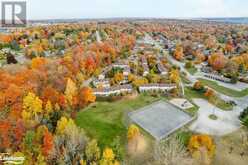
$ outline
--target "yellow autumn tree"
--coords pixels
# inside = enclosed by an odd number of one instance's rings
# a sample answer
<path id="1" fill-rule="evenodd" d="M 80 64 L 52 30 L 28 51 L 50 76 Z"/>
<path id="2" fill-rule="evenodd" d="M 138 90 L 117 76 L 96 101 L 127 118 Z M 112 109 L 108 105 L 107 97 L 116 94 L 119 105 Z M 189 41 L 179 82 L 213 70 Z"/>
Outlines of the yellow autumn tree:
<path id="1" fill-rule="evenodd" d="M 112 149 L 110 148 L 105 148 L 105 150 L 103 152 L 103 159 L 110 161 L 114 160 L 115 155 L 114 154 Z"/>
<path id="2" fill-rule="evenodd" d="M 134 87 L 138 87 L 145 84 L 148 84 L 148 80 L 145 78 L 139 78 L 135 79 L 132 83 L 132 84 Z"/>
<path id="3" fill-rule="evenodd" d="M 53 107 L 50 100 L 48 100 L 45 106 L 45 114 L 47 118 L 52 111 L 53 111 Z"/>
<path id="4" fill-rule="evenodd" d="M 112 149 L 110 148 L 105 148 L 103 152 L 102 159 L 100 161 L 100 165 L 119 165 L 119 163 L 116 159 L 115 161 L 115 155 Z"/>
<path id="5" fill-rule="evenodd" d="M 179 83 L 180 79 L 180 75 L 178 70 L 177 69 L 173 69 L 170 73 L 170 77 L 169 77 L 171 81 L 171 82 L 175 83 Z"/>
<path id="6" fill-rule="evenodd" d="M 65 129 L 67 125 L 74 124 L 74 121 L 72 119 L 68 119 L 65 117 L 61 117 L 59 121 L 57 122 L 56 133 L 59 134 L 63 134 Z"/>
<path id="7" fill-rule="evenodd" d="M 133 124 L 131 125 L 130 125 L 128 129 L 128 133 L 127 136 L 128 140 L 131 140 L 139 136 L 140 134 L 139 128 L 135 125 Z"/>
<path id="8" fill-rule="evenodd" d="M 124 79 L 124 75 L 121 73 L 116 73 L 114 76 L 113 80 L 115 84 L 117 84 L 123 80 Z"/>
<path id="9" fill-rule="evenodd" d="M 85 160 L 80 160 L 80 165 L 87 165 Z"/>
<path id="10" fill-rule="evenodd" d="M 73 97 L 77 95 L 77 88 L 75 83 L 69 78 L 68 78 L 66 87 L 65 91 L 65 95 L 67 100 L 70 105 L 74 104 L 73 103 Z"/>
<path id="11" fill-rule="evenodd" d="M 37 122 L 38 120 L 39 114 L 42 114 L 42 100 L 39 99 L 39 97 L 37 97 L 34 93 L 30 92 L 29 91 L 28 95 L 23 98 L 23 106 L 22 117 L 24 120 L 28 120 L 35 119 Z"/>

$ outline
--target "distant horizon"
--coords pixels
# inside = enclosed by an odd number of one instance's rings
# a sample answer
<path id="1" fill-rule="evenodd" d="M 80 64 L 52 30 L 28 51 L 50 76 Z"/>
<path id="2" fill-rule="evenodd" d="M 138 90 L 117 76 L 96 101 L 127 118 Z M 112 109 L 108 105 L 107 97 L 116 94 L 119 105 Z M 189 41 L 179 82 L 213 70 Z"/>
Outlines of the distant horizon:
<path id="1" fill-rule="evenodd" d="M 201 19 L 248 19 L 248 16 L 242 17 L 238 17 L 232 16 L 234 17 L 97 17 L 81 18 L 77 17 L 73 18 L 52 18 L 36 19 L 28 19 L 28 21 L 32 21 L 47 20 L 101 20 L 118 19 L 158 19 L 179 20 L 184 20 Z"/>
<path id="2" fill-rule="evenodd" d="M 240 0 L 170 0 L 100 0 L 51 0 L 23 0 L 27 2 L 27 20 L 38 20 L 73 19 L 100 19 L 123 18 L 157 18 L 186 19 L 209 18 L 229 18 L 233 17 L 237 18 L 244 17 L 248 17 L 248 12 L 247 8 L 248 4 L 248 1 Z M 13 1 L 11 0 L 0 0 L 0 2 L 7 1 Z M 17 1 L 24 1 L 22 0 L 14 0 Z"/>

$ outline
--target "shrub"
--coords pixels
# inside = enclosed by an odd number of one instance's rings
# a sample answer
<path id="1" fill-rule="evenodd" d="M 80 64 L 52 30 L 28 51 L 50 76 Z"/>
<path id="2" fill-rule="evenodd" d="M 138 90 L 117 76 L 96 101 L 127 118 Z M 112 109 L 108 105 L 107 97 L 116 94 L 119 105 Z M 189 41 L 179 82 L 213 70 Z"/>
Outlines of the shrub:
<path id="1" fill-rule="evenodd" d="M 248 107 L 246 108 L 245 108 L 243 112 L 242 111 L 239 117 L 239 118 L 242 122 L 244 126 L 245 125 L 247 128 L 248 126 Z"/>
<path id="2" fill-rule="evenodd" d="M 238 76 L 237 75 L 233 75 L 232 77 L 231 75 L 231 83 L 236 84 L 238 81 Z"/>
<path id="3" fill-rule="evenodd" d="M 195 82 L 195 84 L 193 86 L 193 88 L 194 90 L 204 92 L 204 88 L 203 84 L 199 81 Z"/>
<path id="4" fill-rule="evenodd" d="M 193 66 L 192 62 L 191 61 L 188 61 L 187 63 L 186 61 L 185 68 L 192 68 Z"/>
<path id="5" fill-rule="evenodd" d="M 185 146 L 187 146 L 189 142 L 190 138 L 192 135 L 192 133 L 190 132 L 179 132 L 176 137 L 179 141 L 181 143 Z"/>

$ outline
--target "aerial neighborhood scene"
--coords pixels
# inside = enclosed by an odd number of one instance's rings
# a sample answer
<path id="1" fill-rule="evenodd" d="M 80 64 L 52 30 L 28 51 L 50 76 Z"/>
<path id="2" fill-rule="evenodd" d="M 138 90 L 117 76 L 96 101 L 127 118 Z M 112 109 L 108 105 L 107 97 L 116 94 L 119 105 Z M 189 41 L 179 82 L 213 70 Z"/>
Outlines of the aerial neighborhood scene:
<path id="1" fill-rule="evenodd" d="M 86 2 L 76 0 L 28 1 L 1 1 L 0 54 L 0 164 L 47 165 L 248 165 L 248 159 L 248 2 L 239 0 L 191 0 L 187 1 L 137 0 L 116 1 L 112 0 L 101 1 L 97 0 Z M 11 6 L 14 17 L 7 17 L 5 13 Z M 22 9 L 15 13 L 16 8 Z"/>

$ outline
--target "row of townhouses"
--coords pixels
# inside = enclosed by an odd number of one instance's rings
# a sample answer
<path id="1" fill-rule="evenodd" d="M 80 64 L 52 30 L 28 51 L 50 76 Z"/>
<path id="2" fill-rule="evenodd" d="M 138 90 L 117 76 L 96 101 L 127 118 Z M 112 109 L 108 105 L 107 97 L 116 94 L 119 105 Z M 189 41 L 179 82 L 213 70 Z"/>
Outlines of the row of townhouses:
<path id="1" fill-rule="evenodd" d="M 177 87 L 176 84 L 161 84 L 156 83 L 152 84 L 146 84 L 139 87 L 139 91 L 141 92 L 154 91 L 160 91 L 165 92 L 172 89 Z"/>
<path id="2" fill-rule="evenodd" d="M 208 77 L 207 78 L 219 81 L 227 83 L 230 83 L 231 81 L 231 79 L 218 74 L 208 73 L 204 73 L 204 77 Z"/>
<path id="3" fill-rule="evenodd" d="M 98 89 L 93 89 L 93 94 L 96 96 L 105 96 L 118 95 L 123 94 L 130 93 L 134 90 L 133 89 L 132 85 L 121 85 L 117 86 L 108 88 Z"/>
<path id="4" fill-rule="evenodd" d="M 207 78 L 223 82 L 228 83 L 232 82 L 231 81 L 231 79 L 223 76 L 224 75 L 219 74 L 218 72 L 213 70 L 212 68 L 207 66 L 203 66 L 201 69 L 202 73 L 203 71 L 203 76 Z"/>

